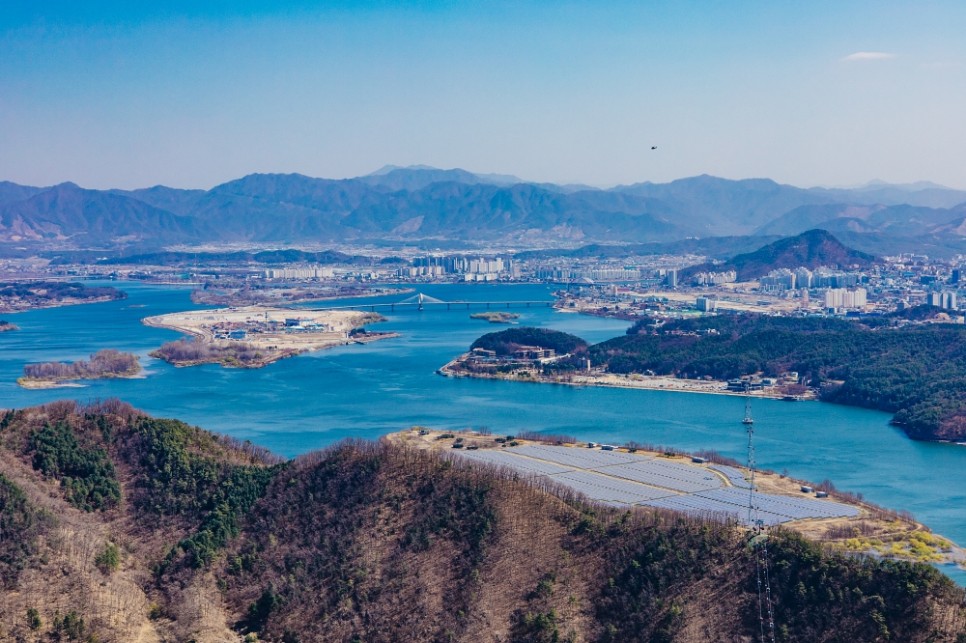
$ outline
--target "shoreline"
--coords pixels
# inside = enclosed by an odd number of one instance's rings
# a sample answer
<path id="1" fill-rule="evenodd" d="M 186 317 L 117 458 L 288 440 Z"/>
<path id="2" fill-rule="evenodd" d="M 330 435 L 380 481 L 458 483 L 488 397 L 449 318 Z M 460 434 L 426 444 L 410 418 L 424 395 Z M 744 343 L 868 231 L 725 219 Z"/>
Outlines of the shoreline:
<path id="1" fill-rule="evenodd" d="M 125 297 L 99 297 L 97 298 L 78 300 L 71 299 L 63 300 L 41 304 L 31 304 L 24 307 L 0 306 L 0 314 L 19 314 L 39 310 L 55 308 L 78 305 L 104 303 L 114 301 L 121 301 Z"/>
<path id="2" fill-rule="evenodd" d="M 30 390 L 40 390 L 60 388 L 84 388 L 86 385 L 81 382 L 109 379 L 145 379 L 143 369 L 138 369 L 138 371 L 130 374 L 114 374 L 92 377 L 58 380 L 52 380 L 24 377 L 20 377 L 15 381 L 20 387 Z"/>
<path id="3" fill-rule="evenodd" d="M 572 375 L 567 378 L 554 378 L 530 372 L 526 378 L 512 373 L 473 373 L 457 369 L 457 365 L 468 357 L 470 353 L 464 353 L 438 369 L 437 374 L 447 377 L 464 377 L 526 383 L 555 384 L 581 387 L 586 386 L 616 388 L 748 397 L 794 401 L 818 401 L 815 396 L 796 396 L 791 400 L 787 394 L 765 390 L 745 392 L 726 390 L 727 382 L 716 380 L 696 380 L 659 376 L 650 376 L 638 375 L 634 378 L 616 374 L 594 374 Z"/>
<path id="4" fill-rule="evenodd" d="M 416 288 L 411 288 L 392 289 L 392 292 L 366 292 L 359 294 L 336 294 L 319 297 L 296 298 L 284 300 L 274 300 L 270 299 L 262 301 L 239 300 L 235 303 L 230 302 L 230 295 L 226 296 L 226 301 L 206 301 L 200 297 L 196 299 L 193 293 L 202 291 L 193 290 L 191 299 L 193 303 L 204 305 L 212 305 L 222 307 L 240 307 L 253 306 L 282 307 L 294 304 L 334 301 L 342 299 L 360 299 L 385 297 L 397 294 L 409 294 L 416 292 Z M 278 290 L 293 289 L 299 286 L 293 285 L 287 288 L 279 286 Z"/>
<path id="5" fill-rule="evenodd" d="M 379 340 L 396 338 L 401 334 L 394 332 L 385 333 L 369 333 L 364 337 L 352 337 L 341 343 L 334 343 L 314 348 L 306 348 L 301 350 L 289 349 L 274 351 L 269 350 L 267 354 L 256 360 L 246 363 L 218 356 L 213 356 L 209 359 L 171 360 L 157 353 L 159 349 L 150 352 L 149 356 L 158 359 L 178 368 L 197 366 L 208 364 L 219 364 L 225 368 L 255 369 L 265 367 L 278 361 L 303 354 L 336 348 L 353 344 L 368 344 Z M 214 340 L 206 343 L 214 344 Z"/>
<path id="6" fill-rule="evenodd" d="M 166 343 L 149 355 L 179 367 L 213 363 L 236 368 L 261 368 L 277 361 L 304 353 L 353 344 L 364 344 L 400 336 L 394 332 L 371 332 L 363 330 L 366 324 L 385 320 L 380 316 L 369 312 L 332 310 L 322 311 L 302 310 L 267 306 L 245 306 L 171 313 L 143 318 L 142 323 L 147 326 L 174 330 L 194 339 L 202 348 L 192 351 L 170 354 L 178 340 Z"/>

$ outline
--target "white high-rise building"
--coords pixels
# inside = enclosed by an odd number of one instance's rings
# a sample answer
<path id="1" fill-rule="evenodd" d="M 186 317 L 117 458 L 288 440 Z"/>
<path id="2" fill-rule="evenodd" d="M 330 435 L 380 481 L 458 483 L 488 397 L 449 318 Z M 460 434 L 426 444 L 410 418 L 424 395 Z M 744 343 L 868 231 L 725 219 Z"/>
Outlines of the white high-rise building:
<path id="1" fill-rule="evenodd" d="M 847 309 L 864 308 L 867 304 L 867 291 L 863 288 L 830 288 L 825 291 L 824 296 L 824 307 L 830 309 Z"/>
<path id="2" fill-rule="evenodd" d="M 812 287 L 813 277 L 812 271 L 804 267 L 800 267 L 794 270 L 795 280 L 795 287 L 801 289 L 807 289 Z"/>
<path id="3" fill-rule="evenodd" d="M 928 294 L 927 303 L 931 305 L 950 310 L 957 308 L 957 296 L 955 292 L 945 291 L 941 292 L 933 292 Z"/>

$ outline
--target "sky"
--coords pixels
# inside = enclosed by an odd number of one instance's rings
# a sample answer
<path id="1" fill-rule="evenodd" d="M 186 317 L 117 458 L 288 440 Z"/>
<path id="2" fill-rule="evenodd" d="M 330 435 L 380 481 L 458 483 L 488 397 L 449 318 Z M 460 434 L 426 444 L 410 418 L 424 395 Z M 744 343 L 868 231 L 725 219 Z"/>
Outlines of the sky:
<path id="1" fill-rule="evenodd" d="M 250 0 L 141 2 L 85 0 L 4 0 L 0 18 L 0 180 L 43 186 L 69 180 L 90 188 L 133 188 L 157 185 L 202 189 L 255 172 L 291 172 L 330 178 L 358 176 L 388 165 L 419 164 L 516 175 L 527 180 L 608 186 L 708 174 L 735 179 L 764 177 L 799 186 L 853 186 L 876 180 L 900 183 L 926 180 L 966 190 L 966 1 L 841 0 L 532 2 L 514 1 L 293 2 Z"/>

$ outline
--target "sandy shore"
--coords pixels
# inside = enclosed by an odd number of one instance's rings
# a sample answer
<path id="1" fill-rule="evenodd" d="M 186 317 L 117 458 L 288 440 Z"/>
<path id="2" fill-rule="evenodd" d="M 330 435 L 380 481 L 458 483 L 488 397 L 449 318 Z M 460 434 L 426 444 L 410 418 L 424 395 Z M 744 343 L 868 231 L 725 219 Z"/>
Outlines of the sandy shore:
<path id="1" fill-rule="evenodd" d="M 86 386 L 81 382 L 102 379 L 142 379 L 146 377 L 141 367 L 137 371 L 125 374 L 112 374 L 82 378 L 61 380 L 55 380 L 21 377 L 17 379 L 17 384 L 21 387 L 27 389 L 79 388 Z"/>
<path id="2" fill-rule="evenodd" d="M 102 303 L 120 300 L 114 297 L 106 296 L 86 299 L 68 298 L 45 301 L 43 303 L 19 300 L 14 302 L 6 301 L 0 301 L 0 314 L 13 314 L 35 310 L 68 306 L 87 304 Z"/>
<path id="3" fill-rule="evenodd" d="M 17 379 L 17 384 L 24 389 L 38 390 L 60 388 L 81 388 L 84 386 L 76 381 L 61 381 L 32 379 L 22 377 Z"/>

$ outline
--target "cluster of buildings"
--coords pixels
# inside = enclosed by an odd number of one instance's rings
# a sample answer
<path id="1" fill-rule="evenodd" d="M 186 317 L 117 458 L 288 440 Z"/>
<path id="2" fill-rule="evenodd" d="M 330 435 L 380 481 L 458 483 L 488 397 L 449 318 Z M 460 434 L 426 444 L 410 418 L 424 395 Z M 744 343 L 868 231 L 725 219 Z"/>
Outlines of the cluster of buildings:
<path id="1" fill-rule="evenodd" d="M 759 279 L 759 292 L 782 297 L 801 297 L 804 306 L 809 305 L 809 292 L 821 297 L 823 308 L 830 312 L 864 310 L 873 305 L 893 309 L 902 309 L 921 304 L 927 304 L 947 310 L 958 310 L 958 290 L 962 273 L 958 266 L 944 269 L 937 264 L 922 263 L 918 271 L 904 261 L 887 261 L 863 273 L 819 268 L 814 271 L 803 268 L 774 270 Z"/>
<path id="2" fill-rule="evenodd" d="M 295 318 L 287 318 L 282 321 L 271 319 L 266 315 L 265 319 L 251 319 L 244 322 L 217 322 L 211 325 L 210 330 L 214 339 L 235 340 L 244 340 L 251 334 L 305 333 L 334 332 L 335 329 L 328 325 L 311 319 Z"/>
<path id="3" fill-rule="evenodd" d="M 957 310 L 957 292 L 953 291 L 941 291 L 939 292 L 931 292 L 927 294 L 927 304 L 948 310 Z"/>
<path id="4" fill-rule="evenodd" d="M 677 285 L 678 275 L 674 269 L 655 270 L 635 283 L 623 284 L 581 284 L 562 293 L 561 306 L 592 313 L 635 319 L 645 314 L 674 317 L 721 312 L 755 312 L 778 315 L 846 315 L 851 316 L 883 314 L 925 304 L 946 310 L 950 322 L 966 322 L 961 304 L 966 283 L 963 279 L 962 265 L 966 264 L 966 255 L 950 261 L 930 261 L 926 257 L 887 258 L 864 270 L 844 270 L 821 267 L 814 269 L 803 267 L 775 269 L 754 282 L 737 283 L 733 271 L 703 272 L 683 285 Z"/>
<path id="5" fill-rule="evenodd" d="M 795 290 L 819 288 L 847 288 L 854 287 L 863 281 L 867 281 L 867 276 L 858 273 L 834 270 L 827 268 L 819 268 L 814 271 L 804 267 L 800 267 L 793 269 L 780 269 L 774 270 L 758 279 L 761 292 L 780 293 Z"/>
<path id="6" fill-rule="evenodd" d="M 412 261 L 412 265 L 396 269 L 396 276 L 403 278 L 442 278 L 452 274 L 461 277 L 463 281 L 473 281 L 486 282 L 519 278 L 520 274 L 513 260 L 506 257 L 493 257 L 453 255 L 415 257 Z"/>
<path id="7" fill-rule="evenodd" d="M 557 357 L 554 349 L 532 346 L 524 346 L 520 345 L 511 354 L 503 358 L 499 358 L 494 350 L 479 348 L 474 348 L 471 352 L 470 357 L 478 361 L 490 362 L 495 361 L 530 361 L 528 362 L 553 360 Z"/>
<path id="8" fill-rule="evenodd" d="M 699 286 L 713 286 L 737 282 L 737 273 L 733 270 L 728 271 L 716 272 L 701 272 L 694 275 L 691 280 L 692 285 Z"/>
<path id="9" fill-rule="evenodd" d="M 557 267 L 538 267 L 532 273 L 535 278 L 539 280 L 559 283 L 580 282 L 586 283 L 639 281 L 642 277 L 642 270 L 632 267 L 563 268 Z"/>
<path id="10" fill-rule="evenodd" d="M 266 280 L 313 280 L 333 278 L 335 275 L 333 268 L 319 265 L 309 265 L 311 266 L 295 267 L 270 268 L 263 270 L 263 275 Z"/>

